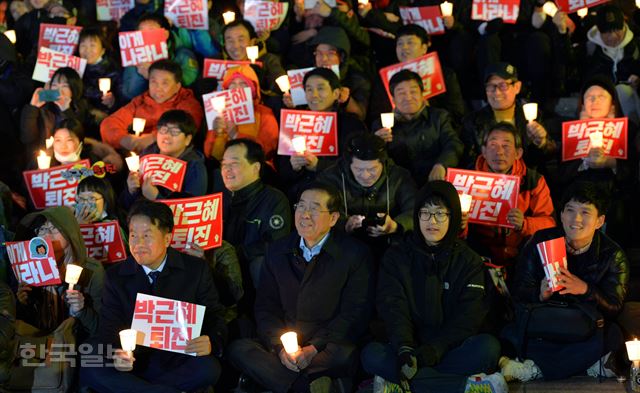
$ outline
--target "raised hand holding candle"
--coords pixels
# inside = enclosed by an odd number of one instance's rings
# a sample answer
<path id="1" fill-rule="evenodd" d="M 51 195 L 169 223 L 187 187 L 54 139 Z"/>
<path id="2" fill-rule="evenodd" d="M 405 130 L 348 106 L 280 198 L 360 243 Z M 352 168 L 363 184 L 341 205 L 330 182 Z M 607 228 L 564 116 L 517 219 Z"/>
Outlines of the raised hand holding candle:
<path id="1" fill-rule="evenodd" d="M 226 98 L 223 96 L 217 96 L 211 99 L 211 103 L 213 108 L 218 114 L 222 115 L 225 109 L 226 105 Z"/>
<path id="2" fill-rule="evenodd" d="M 543 9 L 544 13 L 545 13 L 552 18 L 553 18 L 558 11 L 558 9 L 555 3 L 551 1 L 547 1 L 543 6 Z"/>
<path id="3" fill-rule="evenodd" d="M 528 103 L 523 105 L 523 110 L 525 118 L 529 123 L 537 118 L 538 110 L 538 104 L 536 103 Z"/>
<path id="4" fill-rule="evenodd" d="M 76 265 L 72 264 L 68 264 L 66 268 L 65 278 L 65 282 L 69 284 L 69 290 L 73 290 L 74 285 L 77 284 L 78 281 L 83 269 L 81 266 Z"/>
<path id="5" fill-rule="evenodd" d="M 587 7 L 583 8 L 582 8 L 577 11 L 577 15 L 581 18 L 583 18 L 587 16 L 589 11 Z"/>
<path id="6" fill-rule="evenodd" d="M 287 93 L 290 89 L 290 82 L 288 77 L 286 74 L 278 77 L 275 81 L 280 89 L 283 93 Z"/>
<path id="7" fill-rule="evenodd" d="M 292 354 L 298 351 L 299 348 L 297 338 L 297 333 L 295 332 L 286 332 L 288 333 L 284 333 L 281 337 L 281 341 L 283 345 L 285 350 L 288 354 Z"/>
<path id="8" fill-rule="evenodd" d="M 235 21 L 235 12 L 231 11 L 228 11 L 223 13 L 223 18 L 225 26 L 226 25 Z"/>
<path id="9" fill-rule="evenodd" d="M 298 154 L 304 154 L 304 153 L 306 149 L 306 138 L 303 136 L 297 136 L 293 138 L 292 139 L 292 143 L 294 151 Z"/>
<path id="10" fill-rule="evenodd" d="M 47 155 L 45 151 L 41 150 L 39 156 L 37 156 L 38 168 L 41 169 L 46 169 L 50 168 L 51 158 L 51 157 Z"/>
<path id="11" fill-rule="evenodd" d="M 100 78 L 99 81 L 99 90 L 105 95 L 108 93 L 111 87 L 111 79 L 109 78 Z"/>
<path id="12" fill-rule="evenodd" d="M 258 46 L 250 46 L 246 48 L 247 57 L 250 59 L 251 63 L 255 63 L 256 60 L 259 56 L 259 50 Z"/>
<path id="13" fill-rule="evenodd" d="M 598 131 L 594 132 L 589 133 L 590 142 L 590 148 L 599 148 L 603 147 L 603 133 Z"/>
<path id="14" fill-rule="evenodd" d="M 452 16 L 453 8 L 453 3 L 446 1 L 440 4 L 440 9 L 443 17 Z"/>
<path id="15" fill-rule="evenodd" d="M 461 212 L 465 214 L 469 212 L 471 207 L 472 199 L 473 199 L 471 195 L 462 193 L 464 194 L 459 194 L 459 196 L 461 207 Z"/>
<path id="16" fill-rule="evenodd" d="M 133 123 L 132 127 L 134 132 L 136 136 L 139 136 L 144 130 L 146 122 L 146 119 L 142 118 L 133 118 Z"/>
<path id="17" fill-rule="evenodd" d="M 382 127 L 390 129 L 393 128 L 394 124 L 394 114 L 395 113 L 392 112 L 388 113 L 381 113 L 381 119 Z"/>
<path id="18" fill-rule="evenodd" d="M 12 44 L 15 44 L 17 39 L 16 38 L 16 34 L 15 30 L 8 30 L 4 32 L 5 35 L 9 40 Z"/>
<path id="19" fill-rule="evenodd" d="M 139 169 L 140 165 L 139 156 L 132 152 L 130 157 L 125 158 L 127 166 L 131 172 L 137 172 Z"/>

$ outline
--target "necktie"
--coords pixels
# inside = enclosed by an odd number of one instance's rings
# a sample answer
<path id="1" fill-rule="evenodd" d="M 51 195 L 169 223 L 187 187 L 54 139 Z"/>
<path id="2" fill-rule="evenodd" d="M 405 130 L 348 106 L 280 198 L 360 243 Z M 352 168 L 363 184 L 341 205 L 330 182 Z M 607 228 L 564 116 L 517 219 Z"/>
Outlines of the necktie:
<path id="1" fill-rule="evenodd" d="M 157 281 L 160 274 L 160 272 L 158 271 L 152 271 L 148 273 L 148 275 L 151 280 L 151 290 L 154 291 L 157 286 Z"/>

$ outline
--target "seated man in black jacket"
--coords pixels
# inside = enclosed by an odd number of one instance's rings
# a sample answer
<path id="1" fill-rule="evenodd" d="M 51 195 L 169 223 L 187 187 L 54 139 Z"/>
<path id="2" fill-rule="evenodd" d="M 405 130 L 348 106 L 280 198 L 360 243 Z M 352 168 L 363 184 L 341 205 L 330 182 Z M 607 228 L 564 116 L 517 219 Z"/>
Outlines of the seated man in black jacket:
<path id="1" fill-rule="evenodd" d="M 333 379 L 351 376 L 357 361 L 355 344 L 367 325 L 372 297 L 370 260 L 371 255 L 366 246 L 332 228 L 339 220 L 340 196 L 336 189 L 321 183 L 312 183 L 302 193 L 295 207 L 295 223 L 297 232 L 273 243 L 268 248 L 255 306 L 255 315 L 260 343 L 246 338 L 232 343 L 228 353 L 232 363 L 265 388 L 277 392 L 295 391 L 330 392 Z M 292 355 L 284 350 L 279 337 L 287 331 L 296 331 L 300 348 Z"/>
<path id="2" fill-rule="evenodd" d="M 588 338 L 578 342 L 566 342 L 554 340 L 520 338 L 509 325 L 505 330 L 505 336 L 518 348 L 526 348 L 526 352 L 520 350 L 519 355 L 525 362 L 519 362 L 503 357 L 499 362 L 506 380 L 516 379 L 526 381 L 544 377 L 548 380 L 561 379 L 585 372 L 597 378 L 604 371 L 604 376 L 613 377 L 618 366 L 616 356 L 609 356 L 621 348 L 623 340 L 619 327 L 613 322 L 623 306 L 629 278 L 629 265 L 623 250 L 599 229 L 605 224 L 607 196 L 591 182 L 576 182 L 565 194 L 562 204 L 561 217 L 562 227 L 548 228 L 536 232 L 522 250 L 516 272 L 514 296 L 522 303 L 544 304 L 549 302 L 578 303 L 593 307 L 604 316 L 605 325 Z M 543 263 L 536 244 L 564 236 L 568 268 L 559 267 L 558 281 L 563 289 L 552 293 L 544 271 Z"/>
<path id="3" fill-rule="evenodd" d="M 362 352 L 363 367 L 368 372 L 376 375 L 373 391 L 383 391 L 385 385 L 401 383 L 404 391 L 445 393 L 490 391 L 496 393 L 508 392 L 504 378 L 498 373 L 485 375 L 495 369 L 501 346 L 493 336 L 478 333 L 487 312 L 484 283 L 484 271 L 481 257 L 456 237 L 461 221 L 461 210 L 458 195 L 452 184 L 444 181 L 431 181 L 417 193 L 413 217 L 415 230 L 407 234 L 401 243 L 391 247 L 384 256 L 378 278 L 377 305 L 379 315 L 383 318 L 391 343 L 369 343 Z"/>

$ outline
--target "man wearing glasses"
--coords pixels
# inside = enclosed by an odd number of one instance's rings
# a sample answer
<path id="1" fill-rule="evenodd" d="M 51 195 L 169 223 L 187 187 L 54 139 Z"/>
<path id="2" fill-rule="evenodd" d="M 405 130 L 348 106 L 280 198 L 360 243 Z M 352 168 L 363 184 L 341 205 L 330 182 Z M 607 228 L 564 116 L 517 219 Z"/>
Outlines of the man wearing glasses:
<path id="1" fill-rule="evenodd" d="M 255 306 L 255 316 L 260 342 L 249 339 L 238 340 L 230 345 L 229 356 L 232 363 L 265 389 L 280 392 L 293 391 L 329 392 L 340 383 L 335 380 L 351 376 L 357 361 L 355 342 L 368 325 L 372 295 L 370 267 L 371 253 L 363 244 L 339 231 L 332 230 L 340 216 L 340 194 L 333 187 L 319 183 L 312 183 L 304 190 L 295 206 L 295 224 L 297 232 L 272 243 L 268 248 Z M 287 331 L 297 332 L 299 349 L 293 353 L 286 353 L 279 338 Z"/>
<path id="2" fill-rule="evenodd" d="M 464 161 L 461 166 L 468 168 L 473 168 L 477 157 L 481 154 L 481 148 L 484 134 L 494 125 L 499 122 L 507 122 L 515 125 L 522 137 L 524 150 L 524 159 L 528 166 L 535 169 L 556 151 L 556 143 L 551 139 L 543 125 L 536 120 L 526 122 L 522 108 L 522 104 L 516 100 L 517 95 L 521 92 L 522 82 L 518 80 L 517 70 L 513 65 L 506 63 L 497 63 L 488 66 L 485 72 L 485 88 L 488 104 L 480 109 L 469 114 L 463 121 L 461 138 L 465 146 Z"/>

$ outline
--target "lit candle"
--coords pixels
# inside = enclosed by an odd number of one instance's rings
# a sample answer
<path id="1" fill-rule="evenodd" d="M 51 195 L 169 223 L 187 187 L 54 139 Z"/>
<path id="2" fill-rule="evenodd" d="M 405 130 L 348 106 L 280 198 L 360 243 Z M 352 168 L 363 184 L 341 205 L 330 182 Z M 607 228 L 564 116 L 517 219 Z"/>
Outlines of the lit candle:
<path id="1" fill-rule="evenodd" d="M 137 155 L 133 152 L 131 152 L 131 156 L 125 158 L 126 163 L 128 167 L 131 172 L 137 172 L 139 169 L 140 165 L 139 156 Z"/>
<path id="2" fill-rule="evenodd" d="M 66 268 L 65 278 L 65 282 L 69 284 L 69 290 L 73 290 L 74 285 L 77 284 L 78 281 L 83 269 L 81 266 L 76 265 L 72 264 L 68 264 Z"/>
<path id="3" fill-rule="evenodd" d="M 473 199 L 471 195 L 462 193 L 463 194 L 459 194 L 460 203 L 461 205 L 461 209 L 462 213 L 467 213 L 470 211 L 472 200 Z"/>
<path id="4" fill-rule="evenodd" d="M 582 8 L 577 11 L 577 15 L 581 18 L 583 18 L 588 15 L 588 8 L 586 7 L 584 8 Z"/>
<path id="5" fill-rule="evenodd" d="M 442 16 L 446 17 L 447 16 L 452 16 L 453 8 L 453 3 L 446 1 L 440 4 L 440 8 L 442 15 Z"/>
<path id="6" fill-rule="evenodd" d="M 367 0 L 358 0 L 358 3 L 364 6 L 365 6 L 370 2 Z"/>
<path id="7" fill-rule="evenodd" d="M 226 11 L 228 12 L 223 13 L 224 24 L 226 25 L 235 21 L 235 12 L 231 11 Z"/>
<path id="8" fill-rule="evenodd" d="M 259 50 L 258 46 L 257 46 L 253 45 L 255 46 L 250 46 L 246 48 L 247 57 L 250 59 L 251 63 L 255 63 L 256 60 L 259 56 Z"/>
<path id="9" fill-rule="evenodd" d="M 293 138 L 292 139 L 292 143 L 294 151 L 298 154 L 304 154 L 304 153 L 306 149 L 306 140 L 305 136 L 297 136 Z"/>
<path id="10" fill-rule="evenodd" d="M 100 78 L 99 81 L 99 90 L 105 95 L 108 93 L 111 87 L 111 79 L 109 78 Z"/>
<path id="11" fill-rule="evenodd" d="M 603 133 L 599 131 L 594 131 L 589 134 L 590 142 L 590 148 L 601 148 L 603 145 Z"/>
<path id="12" fill-rule="evenodd" d="M 45 140 L 46 149 L 50 149 L 53 145 L 54 141 L 54 137 L 52 136 Z"/>
<path id="13" fill-rule="evenodd" d="M 137 335 L 137 331 L 133 329 L 126 329 L 119 332 L 120 339 L 122 350 L 126 351 L 131 358 L 136 347 Z"/>
<path id="14" fill-rule="evenodd" d="M 393 128 L 394 124 L 394 114 L 395 113 L 392 112 L 388 113 L 381 113 L 381 119 L 382 127 L 390 129 Z"/>
<path id="15" fill-rule="evenodd" d="M 523 110 L 525 118 L 529 123 L 537 118 L 538 108 L 538 104 L 536 103 L 528 103 L 523 105 Z"/>
<path id="16" fill-rule="evenodd" d="M 133 123 L 132 127 L 134 132 L 136 136 L 138 136 L 143 132 L 145 127 L 146 121 L 144 118 L 133 118 Z"/>
<path id="17" fill-rule="evenodd" d="M 275 81 L 279 87 L 282 92 L 285 93 L 289 91 L 290 89 L 290 82 L 288 77 L 286 74 L 278 77 Z"/>
<path id="18" fill-rule="evenodd" d="M 554 2 L 550 1 L 547 1 L 543 6 L 543 11 L 548 15 L 553 18 L 558 11 L 558 9 Z"/>
<path id="19" fill-rule="evenodd" d="M 640 0 L 636 0 L 636 7 L 639 8 L 640 8 Z"/>
<path id="20" fill-rule="evenodd" d="M 636 361 L 640 360 L 640 341 L 636 338 L 634 338 L 634 340 L 625 342 L 626 346 L 628 357 L 630 361 Z"/>
<path id="21" fill-rule="evenodd" d="M 217 96 L 213 98 L 212 97 L 211 102 L 212 106 L 214 110 L 220 114 L 224 112 L 226 105 L 226 100 L 225 96 Z"/>
<path id="22" fill-rule="evenodd" d="M 285 350 L 288 354 L 292 354 L 298 351 L 298 348 L 297 333 L 293 332 L 286 332 L 288 333 L 284 333 L 281 337 L 281 341 L 283 345 Z"/>
<path id="23" fill-rule="evenodd" d="M 46 154 L 45 151 L 41 150 L 39 156 L 37 156 L 38 168 L 41 169 L 48 169 L 50 166 L 51 161 L 51 157 Z"/>
<path id="24" fill-rule="evenodd" d="M 8 30 L 4 32 L 5 36 L 9 39 L 12 44 L 15 44 L 16 42 L 16 34 L 15 30 Z"/>

